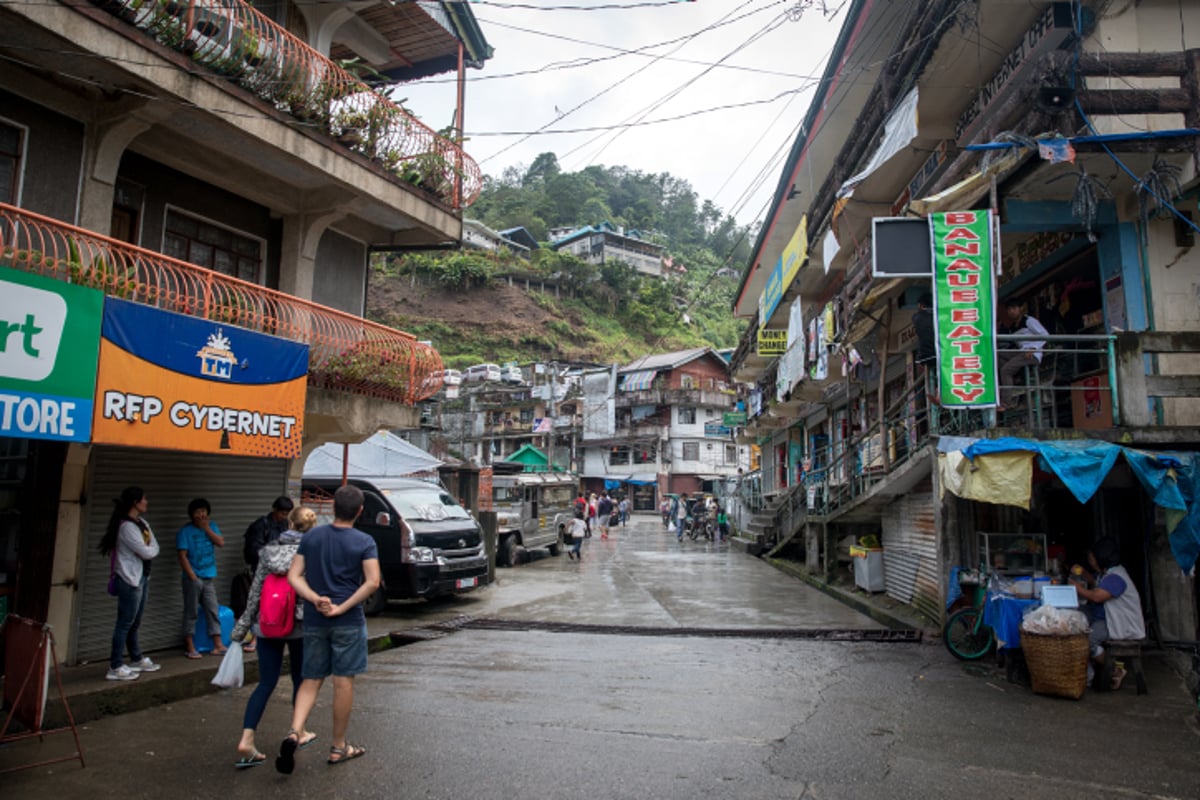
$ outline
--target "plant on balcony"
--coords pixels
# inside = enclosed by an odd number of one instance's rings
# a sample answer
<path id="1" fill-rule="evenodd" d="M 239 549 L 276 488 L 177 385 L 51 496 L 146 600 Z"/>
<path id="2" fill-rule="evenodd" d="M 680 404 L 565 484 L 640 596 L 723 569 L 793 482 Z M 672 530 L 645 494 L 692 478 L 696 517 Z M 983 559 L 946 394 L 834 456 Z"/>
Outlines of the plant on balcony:
<path id="1" fill-rule="evenodd" d="M 319 378 L 314 382 L 324 387 L 358 391 L 365 394 L 392 396 L 404 393 L 408 388 L 409 367 L 408 362 L 401 352 L 387 350 L 385 345 L 376 341 L 363 341 L 336 355 L 326 358 L 322 364 L 310 366 L 310 371 Z"/>

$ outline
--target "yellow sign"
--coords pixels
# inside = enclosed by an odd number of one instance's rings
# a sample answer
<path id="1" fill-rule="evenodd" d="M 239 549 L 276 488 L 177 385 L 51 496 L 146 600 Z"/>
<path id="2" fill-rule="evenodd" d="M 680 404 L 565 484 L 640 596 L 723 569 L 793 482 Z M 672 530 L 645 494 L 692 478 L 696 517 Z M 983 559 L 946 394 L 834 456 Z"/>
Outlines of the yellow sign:
<path id="1" fill-rule="evenodd" d="M 799 270 L 807 258 L 807 217 L 804 216 L 779 258 L 767 280 L 760 302 L 760 324 L 767 324 Z"/>
<path id="2" fill-rule="evenodd" d="M 757 346 L 757 356 L 783 356 L 787 349 L 787 330 L 761 329 L 758 331 Z"/>

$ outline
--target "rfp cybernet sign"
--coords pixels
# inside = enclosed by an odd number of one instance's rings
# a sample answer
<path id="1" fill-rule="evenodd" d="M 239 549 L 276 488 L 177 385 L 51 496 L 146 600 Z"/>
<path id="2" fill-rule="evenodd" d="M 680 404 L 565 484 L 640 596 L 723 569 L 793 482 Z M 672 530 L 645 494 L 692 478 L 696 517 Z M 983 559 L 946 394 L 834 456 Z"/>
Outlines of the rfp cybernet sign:
<path id="1" fill-rule="evenodd" d="M 0 436 L 82 442 L 90 439 L 100 331 L 104 297 L 102 292 L 23 272 L 0 268 Z"/>
<path id="2" fill-rule="evenodd" d="M 93 440 L 98 443 L 264 457 L 293 458 L 300 456 L 308 363 L 308 346 L 226 324 L 163 311 L 156 308 L 109 298 L 105 306 L 96 397 Z"/>

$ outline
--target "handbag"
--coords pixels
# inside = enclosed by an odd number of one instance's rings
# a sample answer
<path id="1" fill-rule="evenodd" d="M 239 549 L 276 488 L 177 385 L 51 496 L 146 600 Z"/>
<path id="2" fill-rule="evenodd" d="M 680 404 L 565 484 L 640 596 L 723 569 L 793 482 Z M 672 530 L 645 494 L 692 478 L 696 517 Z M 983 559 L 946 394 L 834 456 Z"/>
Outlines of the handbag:
<path id="1" fill-rule="evenodd" d="M 118 596 L 118 589 L 116 581 L 119 580 L 115 572 L 116 547 L 115 546 L 110 555 L 110 576 L 107 585 L 107 591 L 110 596 Z"/>
<path id="2" fill-rule="evenodd" d="M 218 670 L 211 683 L 219 687 L 228 689 L 239 688 L 244 684 L 244 662 L 242 644 L 238 642 L 232 642 L 227 649 Z"/>
<path id="3" fill-rule="evenodd" d="M 617 512 L 613 512 L 610 517 L 608 523 L 610 527 L 616 527 L 619 523 L 619 516 Z"/>

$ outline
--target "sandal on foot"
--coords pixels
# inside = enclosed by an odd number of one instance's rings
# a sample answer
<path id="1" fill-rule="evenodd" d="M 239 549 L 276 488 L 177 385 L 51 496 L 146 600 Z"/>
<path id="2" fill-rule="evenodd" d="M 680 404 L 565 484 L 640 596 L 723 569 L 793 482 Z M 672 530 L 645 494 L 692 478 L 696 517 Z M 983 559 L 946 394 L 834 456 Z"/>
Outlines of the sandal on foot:
<path id="1" fill-rule="evenodd" d="M 193 650 L 185 652 L 185 657 L 188 659 L 199 659 L 203 658 L 202 654 L 197 651 Z"/>
<path id="2" fill-rule="evenodd" d="M 298 749 L 305 749 L 315 742 L 320 737 L 314 733 L 307 738 L 301 738 L 298 744 Z"/>
<path id="3" fill-rule="evenodd" d="M 243 755 L 234 765 L 236 769 L 244 769 L 258 766 L 265 762 L 266 758 L 265 754 L 255 750 L 250 756 Z"/>
<path id="4" fill-rule="evenodd" d="M 330 756 L 326 763 L 332 765 L 340 764 L 345 762 L 362 756 L 366 754 L 366 749 L 350 744 L 348 741 L 343 748 L 330 747 Z"/>
<path id="5" fill-rule="evenodd" d="M 282 741 L 280 747 L 280 751 L 275 761 L 275 766 L 277 771 L 283 774 L 292 774 L 295 766 L 295 753 L 298 747 L 298 741 L 294 732 L 290 732 L 287 738 Z"/>

